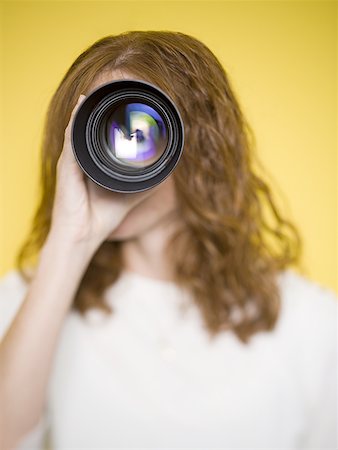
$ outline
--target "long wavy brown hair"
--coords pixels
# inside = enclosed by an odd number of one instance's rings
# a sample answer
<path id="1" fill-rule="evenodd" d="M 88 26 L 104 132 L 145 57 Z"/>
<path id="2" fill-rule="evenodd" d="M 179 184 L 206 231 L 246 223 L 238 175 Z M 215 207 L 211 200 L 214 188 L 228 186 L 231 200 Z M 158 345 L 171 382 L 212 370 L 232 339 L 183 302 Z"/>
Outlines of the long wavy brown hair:
<path id="1" fill-rule="evenodd" d="M 64 76 L 50 102 L 46 115 L 41 146 L 41 197 L 32 221 L 31 231 L 17 254 L 16 262 L 20 273 L 27 281 L 33 276 L 24 270 L 28 260 L 39 252 L 49 232 L 56 180 L 56 163 L 63 147 L 64 131 L 80 94 L 87 94 L 96 75 L 119 69 L 155 84 L 170 96 L 180 111 L 185 126 L 185 142 L 183 154 L 173 174 L 180 214 L 185 225 L 172 236 L 167 248 L 167 255 L 172 265 L 176 283 L 191 292 L 193 300 L 200 310 L 205 328 L 211 338 L 223 330 L 232 330 L 244 344 L 259 330 L 272 330 L 278 318 L 281 304 L 281 294 L 278 283 L 278 274 L 290 265 L 300 263 L 302 240 L 296 227 L 279 212 L 269 186 L 256 172 L 262 164 L 257 157 L 254 134 L 245 118 L 225 70 L 211 50 L 199 40 L 182 32 L 166 31 L 130 31 L 115 35 L 110 35 L 97 40 L 77 57 Z M 100 308 L 110 314 L 115 311 L 105 302 L 104 290 L 118 279 L 122 266 L 121 241 L 104 241 L 88 265 L 71 306 L 82 314 L 91 308 Z M 268 214 L 272 223 L 268 223 Z"/>

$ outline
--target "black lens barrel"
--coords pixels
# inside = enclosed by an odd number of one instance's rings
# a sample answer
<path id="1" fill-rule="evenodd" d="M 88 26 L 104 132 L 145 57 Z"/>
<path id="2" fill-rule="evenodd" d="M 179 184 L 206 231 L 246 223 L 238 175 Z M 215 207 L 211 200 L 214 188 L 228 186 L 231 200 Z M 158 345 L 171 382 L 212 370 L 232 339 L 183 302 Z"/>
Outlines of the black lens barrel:
<path id="1" fill-rule="evenodd" d="M 184 127 L 182 118 L 174 102 L 160 88 L 142 80 L 130 80 L 122 79 L 110 82 L 100 86 L 89 95 L 82 103 L 76 113 L 72 125 L 71 138 L 74 155 L 78 163 L 86 175 L 100 186 L 109 190 L 122 193 L 143 191 L 152 188 L 164 180 L 175 168 L 182 154 L 184 145 Z M 109 117 L 119 106 L 129 103 L 148 105 L 159 115 L 164 124 L 166 137 L 165 146 L 158 159 L 147 166 L 141 167 L 124 163 L 117 158 L 112 157 L 109 151 L 105 131 Z"/>

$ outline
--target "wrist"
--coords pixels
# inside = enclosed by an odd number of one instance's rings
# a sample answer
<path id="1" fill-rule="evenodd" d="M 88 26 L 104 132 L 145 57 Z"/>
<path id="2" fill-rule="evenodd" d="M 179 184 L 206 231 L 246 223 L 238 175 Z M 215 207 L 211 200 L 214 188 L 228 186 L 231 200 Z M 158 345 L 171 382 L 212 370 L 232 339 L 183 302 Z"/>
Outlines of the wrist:
<path id="1" fill-rule="evenodd" d="M 49 298 L 57 297 L 57 303 L 63 312 L 67 310 L 75 295 L 82 278 L 95 251 L 95 247 L 89 243 L 77 242 L 62 234 L 51 229 L 40 252 L 38 263 L 36 267 L 31 287 L 32 290 L 40 293 L 47 289 Z M 38 295 L 38 300 L 44 296 Z"/>
<path id="2" fill-rule="evenodd" d="M 100 244 L 97 242 L 86 240 L 78 240 L 67 234 L 55 229 L 51 229 L 48 235 L 44 245 L 41 251 L 40 259 L 44 259 L 49 261 L 53 260 L 53 263 L 59 266 L 67 267 L 71 270 L 76 270 L 84 271 Z"/>
<path id="3" fill-rule="evenodd" d="M 55 227 L 51 227 L 47 237 L 45 245 L 52 246 L 59 248 L 65 251 L 72 252 L 81 252 L 89 255 L 94 254 L 100 245 L 102 243 L 97 240 L 82 238 L 75 236 L 71 233 L 66 232 L 66 231 Z"/>

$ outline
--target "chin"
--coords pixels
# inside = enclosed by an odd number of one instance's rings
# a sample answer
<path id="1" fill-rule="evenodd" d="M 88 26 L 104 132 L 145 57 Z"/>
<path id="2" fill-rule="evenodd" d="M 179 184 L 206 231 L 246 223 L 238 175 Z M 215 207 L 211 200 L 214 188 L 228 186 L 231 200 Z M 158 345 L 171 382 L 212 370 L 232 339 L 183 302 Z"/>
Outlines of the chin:
<path id="1" fill-rule="evenodd" d="M 149 224 L 142 223 L 140 220 L 136 220 L 136 217 L 126 216 L 126 217 L 111 234 L 107 237 L 106 241 L 126 241 L 135 238 L 139 236 L 150 227 Z"/>
<path id="2" fill-rule="evenodd" d="M 139 237 L 158 226 L 164 224 L 164 220 L 168 217 L 167 213 L 162 216 L 155 215 L 153 216 L 144 212 L 141 214 L 135 214 L 135 212 L 131 211 L 113 232 L 107 237 L 106 241 L 126 241 L 134 239 Z"/>
<path id="3" fill-rule="evenodd" d="M 139 235 L 136 233 L 113 233 L 107 237 L 106 241 L 110 242 L 119 241 L 119 242 L 131 240 Z"/>
<path id="4" fill-rule="evenodd" d="M 117 227 L 106 239 L 108 241 L 125 241 L 141 237 L 144 234 L 156 227 L 166 226 L 176 215 L 176 207 L 174 190 L 172 180 L 167 179 L 167 181 L 161 184 L 157 189 L 153 191 L 153 195 L 147 198 L 132 208 Z"/>
<path id="5" fill-rule="evenodd" d="M 140 232 L 136 230 L 127 230 L 119 227 L 111 233 L 107 238 L 106 240 L 109 241 L 126 241 L 134 238 L 140 235 Z"/>

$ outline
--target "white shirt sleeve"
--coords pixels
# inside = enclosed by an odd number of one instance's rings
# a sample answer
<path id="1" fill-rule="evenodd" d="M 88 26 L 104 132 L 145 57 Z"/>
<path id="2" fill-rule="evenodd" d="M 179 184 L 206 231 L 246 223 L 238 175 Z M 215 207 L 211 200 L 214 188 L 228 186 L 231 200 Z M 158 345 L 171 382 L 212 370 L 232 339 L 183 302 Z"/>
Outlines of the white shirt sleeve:
<path id="1" fill-rule="evenodd" d="M 338 373 L 337 369 L 338 343 L 337 334 L 338 312 L 338 297 L 331 289 L 322 286 L 301 276 L 291 274 L 289 279 L 297 296 L 299 308 L 295 315 L 298 325 L 298 332 L 301 337 L 301 351 L 297 353 L 299 362 L 303 372 L 303 388 L 306 393 L 307 405 L 307 413 L 306 428 L 299 448 L 317 450 L 337 450 L 338 441 L 337 436 L 338 425 L 337 410 L 337 393 Z"/>
<path id="2" fill-rule="evenodd" d="M 27 292 L 27 284 L 21 277 L 18 271 L 14 270 L 8 272 L 0 278 L 0 342 L 11 325 L 15 317 L 18 312 Z M 45 443 L 47 438 L 49 425 L 47 411 L 42 416 L 38 424 L 23 438 L 18 446 L 14 450 L 42 450 L 46 448 Z"/>
<path id="3" fill-rule="evenodd" d="M 307 434 L 304 440 L 302 448 L 306 449 L 337 450 L 338 441 L 337 432 L 337 373 L 337 358 L 336 353 L 328 351 L 331 353 L 331 357 L 325 366 L 325 373 L 321 384 L 319 387 L 316 404 L 315 402 L 310 413 L 310 417 Z"/>
<path id="4" fill-rule="evenodd" d="M 318 338 L 318 353 L 321 353 L 323 363 L 320 381 L 318 384 L 318 389 L 315 393 L 313 404 L 310 413 L 310 417 L 307 437 L 304 442 L 304 448 L 309 449 L 328 449 L 337 450 L 338 446 L 338 439 L 337 392 L 338 375 L 337 364 L 338 359 L 337 344 L 338 301 L 337 297 L 333 292 L 323 288 L 318 288 L 318 298 L 322 303 L 322 315 L 318 315 L 317 319 L 319 324 L 317 330 L 314 326 L 313 333 L 321 332 L 321 325 L 326 329 L 322 333 L 325 337 L 324 341 Z"/>

